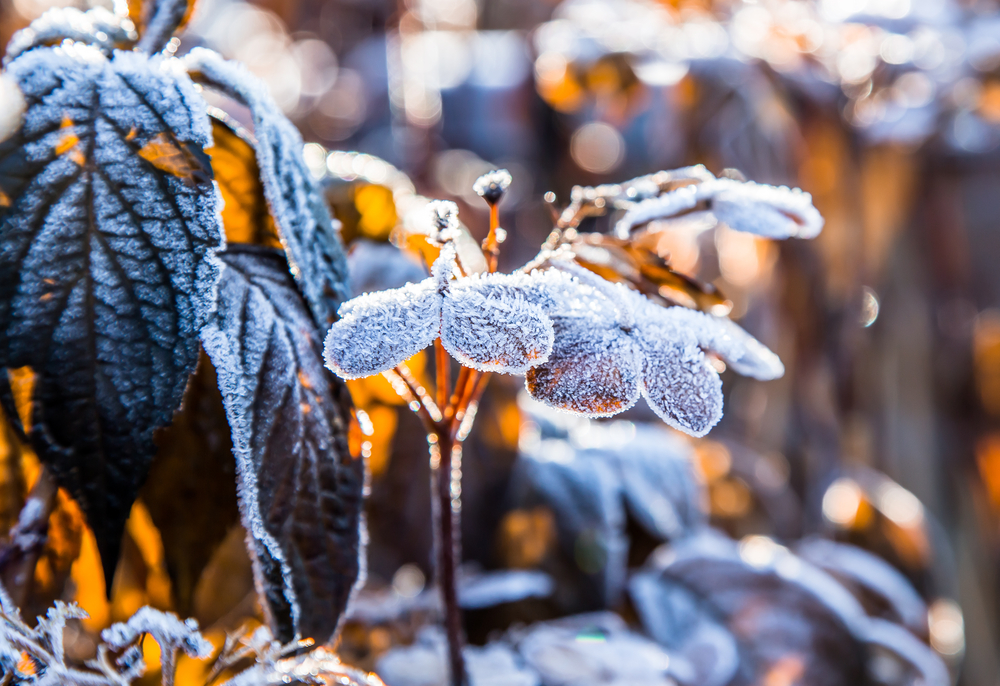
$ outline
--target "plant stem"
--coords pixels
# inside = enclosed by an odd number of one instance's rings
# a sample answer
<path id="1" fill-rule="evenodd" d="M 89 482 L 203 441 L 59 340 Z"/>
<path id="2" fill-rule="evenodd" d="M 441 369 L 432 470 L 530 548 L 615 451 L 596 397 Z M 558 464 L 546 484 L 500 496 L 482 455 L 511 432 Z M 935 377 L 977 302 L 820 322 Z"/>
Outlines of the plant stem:
<path id="1" fill-rule="evenodd" d="M 499 248 L 499 244 L 497 238 L 497 229 L 499 226 L 499 213 L 498 202 L 488 203 L 490 212 L 490 227 L 488 235 L 484 245 L 488 268 L 488 272 L 492 273 L 496 271 L 498 262 Z"/>
<path id="2" fill-rule="evenodd" d="M 460 486 L 461 462 L 461 443 L 452 438 L 452 433 L 449 429 L 438 434 L 436 450 L 432 450 L 432 463 L 437 457 L 437 463 L 432 476 L 437 505 L 436 509 L 437 521 L 437 560 L 438 580 L 443 600 L 445 630 L 447 635 L 451 686 L 463 686 L 465 682 L 464 661 L 462 651 L 464 641 L 461 612 L 458 602 L 457 585 L 457 568 L 461 559 Z"/>
<path id="3" fill-rule="evenodd" d="M 445 409 L 449 401 L 449 393 L 448 388 L 450 384 L 448 355 L 444 348 L 440 338 L 434 341 L 435 355 L 435 368 L 437 396 L 436 401 L 439 408 Z"/>

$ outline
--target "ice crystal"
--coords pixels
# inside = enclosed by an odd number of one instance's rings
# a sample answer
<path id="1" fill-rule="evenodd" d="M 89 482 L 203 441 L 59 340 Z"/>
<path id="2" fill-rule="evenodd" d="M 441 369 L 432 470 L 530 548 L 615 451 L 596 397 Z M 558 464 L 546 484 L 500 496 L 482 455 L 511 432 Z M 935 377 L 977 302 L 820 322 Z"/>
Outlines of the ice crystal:
<path id="1" fill-rule="evenodd" d="M 360 378 L 389 370 L 431 344 L 439 335 L 446 350 L 465 365 L 484 371 L 519 374 L 549 357 L 553 338 L 552 326 L 540 306 L 525 296 L 525 287 L 530 279 L 527 275 L 486 274 L 452 280 L 455 264 L 454 250 L 449 243 L 435 263 L 429 279 L 397 289 L 367 294 L 352 300 L 339 309 L 340 320 L 331 328 L 326 340 L 326 364 L 343 378 Z"/>
<path id="2" fill-rule="evenodd" d="M 454 241 L 455 233 L 459 230 L 458 207 L 454 202 L 442 200 L 432 200 L 426 206 L 425 210 L 436 233 L 431 236 L 439 242 Z"/>
<path id="3" fill-rule="evenodd" d="M 734 229 L 771 238 L 813 238 L 822 230 L 823 219 L 812 203 L 811 195 L 800 190 L 721 178 L 682 187 L 633 205 L 618 222 L 615 231 L 619 237 L 626 238 L 635 227 L 657 220 L 670 218 L 694 209 L 702 202 L 707 203 L 716 218 Z"/>
<path id="4" fill-rule="evenodd" d="M 784 373 L 779 359 L 731 321 L 680 307 L 662 308 L 621 284 L 614 285 L 568 262 L 559 268 L 571 270 L 578 278 L 559 282 L 564 294 L 545 310 L 552 320 L 555 333 L 552 353 L 547 361 L 530 369 L 525 383 L 531 396 L 554 407 L 592 417 L 611 416 L 630 408 L 642 394 L 657 414 L 670 426 L 696 436 L 704 435 L 720 420 L 722 411 L 721 381 L 717 372 L 706 360 L 704 350 L 716 352 L 742 373 L 768 380 Z M 565 289 L 577 291 L 567 299 Z"/>
<path id="5" fill-rule="evenodd" d="M 161 658 L 161 681 L 164 686 L 173 686 L 177 652 L 182 651 L 193 657 L 207 658 L 212 651 L 212 645 L 202 637 L 193 618 L 182 621 L 172 614 L 145 607 L 138 610 L 127 622 L 115 624 L 102 632 L 96 659 L 87 661 L 85 666 L 95 671 L 85 671 L 69 665 L 64 646 L 64 635 L 68 620 L 88 618 L 88 614 L 77 605 L 56 601 L 43 618 L 38 616 L 36 628 L 32 628 L 23 622 L 17 609 L 1 588 L 2 610 L 0 617 L 0 665 L 4 672 L 4 683 L 28 683 L 42 686 L 128 686 L 144 675 L 146 669 L 141 641 L 145 635 L 151 636 L 159 645 Z M 29 673 L 20 672 L 26 656 L 30 658 L 32 669 Z"/>

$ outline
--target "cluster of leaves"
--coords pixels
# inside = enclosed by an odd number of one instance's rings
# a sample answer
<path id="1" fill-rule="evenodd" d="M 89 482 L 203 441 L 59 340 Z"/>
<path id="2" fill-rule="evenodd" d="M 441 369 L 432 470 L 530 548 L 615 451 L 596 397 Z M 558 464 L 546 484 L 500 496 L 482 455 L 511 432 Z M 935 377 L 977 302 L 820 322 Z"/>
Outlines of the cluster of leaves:
<path id="1" fill-rule="evenodd" d="M 716 178 L 701 167 L 643 177 L 620 185 L 575 190 L 556 231 L 537 258 L 513 274 L 483 273 L 459 252 L 463 235 L 453 203 L 433 202 L 427 209 L 433 230 L 428 237 L 440 248 L 428 279 L 396 289 L 363 295 L 346 303 L 326 339 L 326 359 L 330 368 L 348 380 L 391 370 L 439 338 L 445 349 L 463 365 L 485 372 L 525 374 L 528 392 L 535 398 L 557 408 L 592 417 L 611 416 L 630 408 L 642 395 L 658 415 L 670 425 L 697 437 L 706 434 L 722 416 L 721 379 L 704 354 L 709 350 L 740 373 L 761 379 L 775 379 L 784 372 L 780 359 L 727 318 L 672 304 L 678 298 L 650 298 L 632 286 L 656 286 L 696 294 L 693 304 L 719 305 L 711 292 L 673 272 L 665 262 L 630 239 L 633 228 L 645 225 L 644 233 L 662 230 L 671 220 L 694 211 L 711 212 L 733 228 L 770 237 L 815 236 L 823 224 L 808 195 L 800 191 Z M 582 219 L 612 209 L 626 210 L 618 224 L 618 241 L 597 234 L 581 237 L 572 225 Z M 484 186 L 510 183 L 505 171 L 482 178 Z M 612 283 L 586 267 L 603 265 L 620 283 Z"/>
<path id="2" fill-rule="evenodd" d="M 305 636 L 323 644 L 332 639 L 353 588 L 362 575 L 364 461 L 348 447 L 351 404 L 344 384 L 322 367 L 322 334 L 347 292 L 346 263 L 334 222 L 303 159 L 301 137 L 248 70 L 202 48 L 176 59 L 170 39 L 192 8 L 183 0 L 130 3 L 133 14 L 53 9 L 11 40 L 4 66 L 4 117 L 13 121 L 0 142 L 0 365 L 8 371 L 0 383 L 7 419 L 56 480 L 78 502 L 97 540 L 109 595 L 125 523 L 157 450 L 157 430 L 172 425 L 203 350 L 214 367 L 235 458 L 239 503 L 257 583 L 272 632 L 283 643 Z M 251 111 L 254 131 L 245 130 L 201 96 L 205 89 Z M 18 402 L 9 379 L 30 377 L 30 396 Z"/>

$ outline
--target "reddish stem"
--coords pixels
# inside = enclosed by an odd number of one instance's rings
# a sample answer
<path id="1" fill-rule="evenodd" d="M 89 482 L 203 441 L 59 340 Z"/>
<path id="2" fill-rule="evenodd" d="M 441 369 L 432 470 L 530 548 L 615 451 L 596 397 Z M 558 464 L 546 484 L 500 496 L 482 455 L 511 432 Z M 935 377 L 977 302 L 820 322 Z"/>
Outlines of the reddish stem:
<path id="1" fill-rule="evenodd" d="M 463 686 L 465 682 L 465 671 L 462 650 L 464 643 L 461 611 L 458 600 L 457 581 L 457 571 L 461 556 L 460 496 L 455 486 L 460 476 L 461 444 L 454 440 L 450 430 L 438 434 L 437 453 L 437 468 L 432 471 L 433 488 L 437 504 L 436 510 L 438 539 L 437 544 L 437 559 L 438 579 L 443 601 L 445 630 L 447 635 L 451 686 Z"/>

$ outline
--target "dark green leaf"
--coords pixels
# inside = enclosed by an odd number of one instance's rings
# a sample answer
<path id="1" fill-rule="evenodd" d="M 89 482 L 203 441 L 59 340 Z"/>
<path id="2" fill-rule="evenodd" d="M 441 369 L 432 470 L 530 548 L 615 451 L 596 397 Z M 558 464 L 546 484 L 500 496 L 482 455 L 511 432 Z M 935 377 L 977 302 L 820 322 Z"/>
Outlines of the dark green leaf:
<path id="1" fill-rule="evenodd" d="M 225 265 L 219 292 L 218 312 L 202 334 L 205 347 L 216 367 L 233 438 L 240 484 L 239 490 L 244 524 L 252 536 L 255 571 L 275 633 L 285 642 L 298 634 L 324 643 L 332 638 L 361 570 L 363 461 L 349 452 L 347 437 L 350 403 L 345 384 L 323 368 L 322 337 L 288 271 L 284 258 L 276 251 L 255 246 L 235 246 L 220 255 Z"/>
<path id="2" fill-rule="evenodd" d="M 108 589 L 111 584 L 125 521 L 154 453 L 153 431 L 170 423 L 198 357 L 198 333 L 211 312 L 219 269 L 212 255 L 222 241 L 217 196 L 202 148 L 210 143 L 210 128 L 201 98 L 173 60 L 149 59 L 137 53 L 117 52 L 110 60 L 98 48 L 74 44 L 64 47 L 34 49 L 11 62 L 7 73 L 17 81 L 28 105 L 21 131 L 0 145 L 0 196 L 8 201 L 0 210 L 0 365 L 9 368 L 30 367 L 37 375 L 33 396 L 32 439 L 41 458 L 82 507 L 100 548 Z"/>

